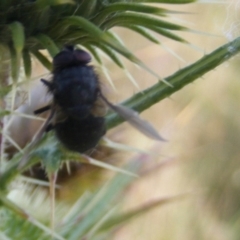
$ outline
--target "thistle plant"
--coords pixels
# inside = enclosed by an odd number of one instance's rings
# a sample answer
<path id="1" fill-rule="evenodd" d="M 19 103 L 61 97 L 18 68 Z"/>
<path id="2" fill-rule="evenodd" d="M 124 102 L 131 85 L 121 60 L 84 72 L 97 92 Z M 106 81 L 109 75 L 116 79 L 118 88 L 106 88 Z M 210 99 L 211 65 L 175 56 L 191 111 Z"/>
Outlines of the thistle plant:
<path id="1" fill-rule="evenodd" d="M 125 66 L 121 60 L 122 56 L 152 74 L 158 79 L 158 83 L 125 100 L 122 104 L 137 111 L 142 112 L 161 100 L 169 96 L 229 59 L 240 51 L 240 37 L 224 45 L 192 64 L 178 71 L 164 79 L 160 77 L 132 53 L 122 42 L 112 29 L 118 26 L 126 28 L 139 34 L 139 37 L 145 38 L 155 44 L 161 44 L 153 33 L 164 36 L 180 43 L 188 44 L 187 40 L 178 35 L 173 31 L 192 31 L 187 27 L 168 21 L 168 15 L 180 13 L 161 6 L 161 3 L 182 4 L 193 4 L 194 0 L 147 0 L 126 1 L 114 0 L 57 0 L 47 1 L 43 0 L 29 1 L 0 0 L 0 6 L 0 77 L 2 105 L 1 114 L 2 119 L 16 115 L 16 93 L 21 91 L 21 85 L 25 82 L 31 81 L 32 67 L 32 59 L 37 59 L 47 70 L 52 71 L 51 59 L 66 45 L 76 45 L 89 51 L 98 64 L 104 68 L 101 51 L 108 56 L 119 68 L 125 70 Z M 117 200 L 116 196 L 122 193 L 132 179 L 129 175 L 133 175 L 139 171 L 135 163 L 122 169 L 98 161 L 87 156 L 66 152 L 55 140 L 51 134 L 45 135 L 40 131 L 37 136 L 22 149 L 6 161 L 3 143 L 6 139 L 17 146 L 13 138 L 7 135 L 7 126 L 1 122 L 1 139 L 0 198 L 1 209 L 0 238 L 5 239 L 106 239 L 117 226 L 147 210 L 152 209 L 175 198 L 167 199 L 161 199 L 148 206 L 143 207 L 128 213 L 120 213 L 113 207 Z M 60 168 L 61 164 L 69 159 L 93 164 L 119 172 L 101 191 L 92 194 L 81 196 L 69 213 L 65 212 L 55 224 L 55 230 L 50 230 L 50 224 L 47 219 L 43 224 L 20 206 L 16 204 L 8 197 L 10 184 L 17 179 L 25 171 L 37 163 L 43 163 L 49 176 Z M 108 129 L 115 127 L 124 121 L 115 113 L 110 113 L 106 116 Z M 24 116 L 30 118 L 33 116 Z"/>

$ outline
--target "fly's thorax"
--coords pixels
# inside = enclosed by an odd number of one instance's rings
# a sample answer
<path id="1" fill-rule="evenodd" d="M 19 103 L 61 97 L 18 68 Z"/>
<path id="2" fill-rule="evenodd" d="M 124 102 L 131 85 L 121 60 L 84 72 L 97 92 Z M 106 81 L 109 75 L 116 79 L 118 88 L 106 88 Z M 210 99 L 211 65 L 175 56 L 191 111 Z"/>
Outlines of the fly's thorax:
<path id="1" fill-rule="evenodd" d="M 93 66 L 87 65 L 81 65 L 77 66 L 71 66 L 67 68 L 60 69 L 57 71 L 53 72 L 53 76 L 52 78 L 53 82 L 57 88 L 57 85 L 67 83 L 74 81 L 78 81 L 80 83 L 84 84 L 88 84 L 92 86 L 98 85 L 98 76 Z"/>
<path id="2" fill-rule="evenodd" d="M 65 69 L 64 69 L 53 75 L 53 80 L 52 80 L 55 87 L 54 95 L 60 100 L 63 99 L 67 99 L 72 98 L 74 102 L 75 101 L 78 102 L 78 98 L 82 98 L 84 102 L 85 97 L 87 102 L 92 100 L 90 100 L 92 97 L 94 102 L 96 100 L 96 96 L 97 90 L 99 87 L 99 82 L 98 77 L 93 68 L 89 66 L 80 66 L 78 67 L 72 67 Z"/>

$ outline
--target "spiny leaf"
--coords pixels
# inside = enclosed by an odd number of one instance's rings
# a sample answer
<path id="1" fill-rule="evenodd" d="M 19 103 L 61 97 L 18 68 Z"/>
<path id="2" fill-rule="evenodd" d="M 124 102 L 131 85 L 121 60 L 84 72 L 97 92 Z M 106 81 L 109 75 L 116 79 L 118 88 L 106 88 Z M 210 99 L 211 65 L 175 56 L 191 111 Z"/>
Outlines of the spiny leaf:
<path id="1" fill-rule="evenodd" d="M 132 177 L 120 174 L 117 174 L 101 191 L 95 195 L 92 201 L 89 205 L 91 206 L 86 206 L 82 212 L 79 212 L 77 217 L 74 217 L 73 221 L 67 221 L 71 227 L 65 235 L 66 239 L 71 240 L 80 239 L 80 237 L 85 236 L 88 232 L 102 217 L 107 212 L 109 208 L 120 195 L 121 193 L 132 180 Z M 139 167 L 139 162 L 133 162 L 126 167 L 126 171 L 136 172 Z M 60 234 L 64 229 L 60 228 L 59 230 Z M 116 195 L 116 188 L 118 193 Z"/>
<path id="2" fill-rule="evenodd" d="M 1 86 L 0 91 L 0 98 L 4 97 L 5 96 L 11 91 L 12 87 L 11 85 L 5 87 Z"/>
<path id="3" fill-rule="evenodd" d="M 111 216 L 115 213 L 118 206 L 115 206 L 113 207 L 106 212 L 98 222 L 96 222 L 96 223 L 88 232 L 83 238 L 87 239 L 100 240 L 98 237 L 98 234 L 99 230 L 102 226 L 110 217 Z M 108 238 L 104 238 L 101 240 L 110 239 Z M 97 236 L 97 238 L 94 238 L 94 236 Z"/>
<path id="4" fill-rule="evenodd" d="M 118 226 L 121 224 L 125 223 L 130 220 L 140 215 L 150 211 L 158 207 L 163 206 L 167 204 L 180 199 L 186 196 L 186 194 L 183 194 L 179 195 L 171 197 L 161 198 L 152 202 L 139 207 L 137 209 L 133 210 L 121 215 L 113 217 L 107 220 L 100 229 L 100 231 L 106 231 L 110 230 L 110 229 Z"/>
<path id="5" fill-rule="evenodd" d="M 37 158 L 41 159 L 40 160 L 44 165 L 48 174 L 51 174 L 57 171 L 60 167 L 64 159 L 64 155 L 60 150 L 58 145 L 60 144 L 54 140 L 56 139 L 52 136 L 48 136 L 50 137 L 45 137 L 45 141 L 41 142 L 43 143 L 39 145 L 38 148 L 34 149 L 31 154 L 31 157 Z"/>
<path id="6" fill-rule="evenodd" d="M 131 176 L 136 177 L 137 175 L 133 173 L 120 168 L 107 163 L 102 162 L 98 160 L 92 158 L 86 155 L 82 155 L 83 157 L 80 161 L 84 163 L 92 164 L 92 165 L 104 168 L 104 169 L 108 169 L 109 170 L 114 171 L 125 174 Z"/>
<path id="7" fill-rule="evenodd" d="M 158 27 L 154 26 L 148 26 L 149 29 L 162 35 L 173 40 L 178 41 L 184 43 L 189 43 L 186 40 L 173 33 L 168 30 Z"/>
<path id="8" fill-rule="evenodd" d="M 25 37 L 24 28 L 22 24 L 20 22 L 16 21 L 8 25 L 11 31 L 12 35 L 13 46 L 18 54 L 20 54 L 22 51 L 24 47 L 25 41 Z"/>
<path id="9" fill-rule="evenodd" d="M 104 34 L 104 32 L 99 28 L 95 25 L 86 19 L 82 17 L 78 16 L 70 16 L 65 18 L 61 21 L 60 26 L 62 25 L 66 27 L 78 26 L 79 27 L 83 29 L 90 35 L 93 37 L 95 37 L 101 39 Z"/>
<path id="10" fill-rule="evenodd" d="M 136 177 L 137 175 L 124 169 L 117 167 L 108 163 L 102 162 L 98 160 L 92 158 L 84 154 L 82 154 L 80 155 L 73 152 L 68 152 L 66 156 L 66 157 L 72 161 L 78 161 L 84 163 L 91 164 L 95 166 L 96 166 L 113 171 L 120 173 L 122 173 L 129 176 Z"/>
<path id="11" fill-rule="evenodd" d="M 93 14 L 94 13 L 96 13 L 96 7 L 98 3 L 98 0 L 89 0 L 87 1 L 82 1 L 81 4 L 80 9 L 79 7 L 78 15 L 80 15 L 86 18 L 87 18 Z"/>
<path id="12" fill-rule="evenodd" d="M 121 144 L 116 142 L 111 141 L 111 140 L 106 138 L 105 136 L 104 139 L 100 142 L 102 142 L 101 144 L 108 147 L 108 148 L 112 148 L 118 151 L 124 151 L 131 152 L 142 153 L 148 155 L 156 155 L 155 153 L 138 148 L 132 147 L 128 145 Z"/>
<path id="13" fill-rule="evenodd" d="M 103 29 L 108 29 L 113 27 L 116 26 L 124 24 L 130 24 L 144 26 L 155 26 L 168 29 L 175 30 L 187 30 L 187 28 L 182 26 L 165 21 L 162 20 L 158 18 L 156 18 L 142 14 L 134 13 L 130 13 L 126 12 L 128 13 L 120 13 L 115 15 L 101 25 Z"/>
<path id="14" fill-rule="evenodd" d="M 15 140 L 11 138 L 6 132 L 2 131 L 0 131 L 2 135 L 2 137 L 3 135 L 5 139 L 8 140 L 9 143 L 13 146 L 21 153 L 23 153 L 23 152 L 22 148 L 18 145 L 18 143 L 14 141 Z"/>
<path id="15" fill-rule="evenodd" d="M 68 4 L 72 4 L 76 3 L 72 0 L 38 0 L 34 3 L 37 5 L 38 9 L 43 9 L 47 7 L 61 4 L 65 4 L 70 3 Z"/>
<path id="16" fill-rule="evenodd" d="M 43 54 L 38 51 L 32 51 L 33 55 L 38 59 L 40 63 L 50 71 L 52 70 L 52 64 Z"/>
<path id="17" fill-rule="evenodd" d="M 140 66 L 159 79 L 159 76 L 148 67 L 128 50 L 115 39 L 112 36 L 109 32 L 104 32 L 93 24 L 85 19 L 81 17 L 75 16 L 71 16 L 73 17 L 68 17 L 63 20 L 62 23 L 69 26 L 74 25 L 78 26 L 88 32 L 91 36 L 97 40 L 101 41 L 118 52 L 131 61 L 135 63 Z"/>
<path id="18" fill-rule="evenodd" d="M 168 10 L 168 9 L 145 5 L 137 3 L 123 2 L 117 2 L 119 3 L 115 3 L 108 5 L 100 11 L 99 15 L 95 18 L 98 19 L 99 19 L 100 16 L 102 19 L 106 18 L 107 15 L 118 12 L 124 12 L 129 11 L 145 13 L 158 15 L 161 16 L 165 16 L 170 13 L 183 13 L 181 12 Z"/>
<path id="19" fill-rule="evenodd" d="M 11 75 L 14 82 L 17 82 L 19 75 L 20 66 L 21 58 L 21 54 L 24 47 L 25 41 L 25 37 L 24 28 L 22 24 L 20 22 L 16 21 L 8 25 L 9 28 L 11 32 L 12 36 L 13 47 L 10 46 L 11 62 Z"/>
<path id="20" fill-rule="evenodd" d="M 148 30 L 143 27 L 134 25 L 125 25 L 125 27 L 130 29 L 140 34 L 152 42 L 157 44 L 161 44 L 160 43 Z"/>
<path id="21" fill-rule="evenodd" d="M 75 1 L 73 0 L 51 0 L 51 4 L 53 5 L 66 4 L 75 4 Z"/>
<path id="22" fill-rule="evenodd" d="M 50 183 L 47 181 L 37 179 L 29 177 L 23 176 L 19 176 L 19 178 L 18 179 L 24 183 L 30 184 L 34 185 L 39 186 L 49 187 Z M 61 187 L 60 185 L 56 185 L 56 189 L 60 189 Z"/>
<path id="23" fill-rule="evenodd" d="M 114 38 L 114 42 L 115 41 L 120 45 L 126 46 L 125 45 L 123 41 L 120 36 L 113 31 L 112 30 L 108 30 L 107 32 L 109 36 L 110 35 L 113 40 Z"/>
<path id="24" fill-rule="evenodd" d="M 49 54 L 53 57 L 59 52 L 59 50 L 54 41 L 48 36 L 44 34 L 39 34 L 34 37 L 40 42 L 42 46 L 48 50 Z"/>
<path id="25" fill-rule="evenodd" d="M 222 63 L 226 61 L 235 55 L 240 51 L 240 36 L 232 41 L 220 47 L 214 51 L 207 55 L 206 55 L 199 60 L 193 64 L 186 67 L 178 71 L 165 79 L 174 87 L 169 87 L 160 82 L 147 89 L 136 94 L 132 97 L 122 103 L 122 104 L 139 112 L 141 112 L 163 99 L 167 97 L 176 92 L 188 84 L 192 82 L 203 75 L 207 72 L 215 68 Z M 107 124 L 109 129 L 117 125 L 124 120 L 115 113 L 111 112 L 107 117 Z"/>
<path id="26" fill-rule="evenodd" d="M 18 79 L 19 75 L 20 67 L 20 57 L 18 53 L 16 52 L 15 48 L 11 47 L 9 47 L 11 60 L 11 76 L 14 82 L 16 83 Z"/>
<path id="27" fill-rule="evenodd" d="M 109 47 L 111 47 L 116 51 L 123 55 L 126 58 L 132 62 L 138 65 L 160 80 L 162 80 L 154 71 L 147 66 L 139 59 L 129 51 L 123 46 L 121 45 L 113 39 L 112 39 L 111 35 L 108 35 L 106 39 L 106 41 Z M 163 80 L 166 83 L 164 84 L 168 84 L 168 83 Z"/>
<path id="28" fill-rule="evenodd" d="M 101 65 L 102 65 L 102 61 L 101 58 L 96 50 L 92 45 L 88 44 L 84 44 L 84 48 L 85 46 L 87 50 L 88 48 L 88 52 L 89 50 L 94 57 L 97 62 Z"/>
<path id="29" fill-rule="evenodd" d="M 26 223 L 27 220 L 29 224 L 34 226 L 37 227 L 38 230 L 42 230 L 44 234 L 48 235 L 49 236 L 53 235 L 55 239 L 61 240 L 65 240 L 64 238 L 57 233 L 47 227 L 35 219 L 30 215 L 23 209 L 18 206 L 13 202 L 7 198 L 6 198 L 4 193 L 2 192 L 0 192 L 0 201 L 4 207 L 5 207 L 11 211 L 15 216 L 17 219 L 19 216 L 22 223 Z M 35 231 L 37 230 L 35 229 L 34 229 Z M 22 221 L 23 220 L 25 221 Z"/>
<path id="30" fill-rule="evenodd" d="M 142 2 L 147 3 L 145 2 L 152 3 L 159 3 L 174 4 L 185 4 L 195 2 L 198 0 L 135 0 L 135 2 Z"/>
<path id="31" fill-rule="evenodd" d="M 113 52 L 113 49 L 108 47 L 108 46 L 105 45 L 97 42 L 92 43 L 95 45 L 100 49 L 107 55 L 108 55 L 113 62 L 121 68 L 123 69 L 125 68 L 119 57 L 116 54 L 114 50 Z"/>
<path id="32" fill-rule="evenodd" d="M 102 9 L 98 15 L 94 18 L 93 17 L 93 22 L 94 22 L 99 25 L 107 18 L 107 16 L 121 12 L 125 12 L 129 11 L 145 13 L 158 15 L 161 16 L 165 16 L 169 13 L 178 13 L 178 12 L 167 10 L 167 9 L 150 6 L 145 5 L 137 3 L 119 2 L 117 3 L 115 3 L 108 5 Z"/>
<path id="33" fill-rule="evenodd" d="M 131 29 L 139 33 L 151 41 L 156 43 L 158 40 L 157 40 L 147 33 L 146 30 L 151 30 L 166 37 L 176 41 L 184 43 L 188 43 L 186 40 L 171 32 L 170 31 L 163 28 L 157 27 L 153 25 L 150 25 L 142 27 L 141 26 L 124 23 L 122 23 L 118 26 L 120 26 Z"/>
<path id="34" fill-rule="evenodd" d="M 27 49 L 24 49 L 22 55 L 24 68 L 25 74 L 26 77 L 29 78 L 31 77 L 32 66 L 30 53 L 29 52 Z"/>

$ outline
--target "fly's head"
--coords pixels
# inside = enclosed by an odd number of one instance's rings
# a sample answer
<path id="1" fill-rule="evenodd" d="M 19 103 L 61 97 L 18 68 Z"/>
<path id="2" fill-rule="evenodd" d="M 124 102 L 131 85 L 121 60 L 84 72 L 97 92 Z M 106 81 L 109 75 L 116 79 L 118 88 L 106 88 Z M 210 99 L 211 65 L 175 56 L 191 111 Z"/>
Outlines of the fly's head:
<path id="1" fill-rule="evenodd" d="M 91 58 L 90 54 L 83 50 L 78 49 L 74 49 L 74 47 L 72 46 L 65 46 L 65 48 L 54 57 L 53 62 L 53 71 L 55 72 L 60 70 L 66 68 L 74 66 L 87 65 L 90 61 L 91 63 Z"/>

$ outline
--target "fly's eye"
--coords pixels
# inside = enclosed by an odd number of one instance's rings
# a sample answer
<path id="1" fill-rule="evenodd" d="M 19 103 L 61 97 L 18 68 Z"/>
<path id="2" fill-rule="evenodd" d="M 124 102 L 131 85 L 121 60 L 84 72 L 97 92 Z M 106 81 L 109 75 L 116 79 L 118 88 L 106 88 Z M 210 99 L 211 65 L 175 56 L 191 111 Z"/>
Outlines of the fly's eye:
<path id="1" fill-rule="evenodd" d="M 53 62 L 53 66 L 55 70 L 68 67 L 72 65 L 73 66 L 84 65 L 90 62 L 91 60 L 91 55 L 87 52 L 83 50 L 77 49 L 78 50 L 74 50 L 74 47 L 70 45 L 71 46 L 65 46 L 64 50 L 59 53 L 54 57 Z"/>
<path id="2" fill-rule="evenodd" d="M 61 52 L 55 56 L 53 60 L 53 64 L 54 68 L 58 68 L 65 67 L 71 64 L 74 60 L 73 54 L 71 52 L 63 51 Z"/>
<path id="3" fill-rule="evenodd" d="M 85 51 L 81 50 L 75 50 L 74 53 L 75 58 L 78 63 L 86 64 L 90 62 L 91 60 L 91 55 Z"/>

